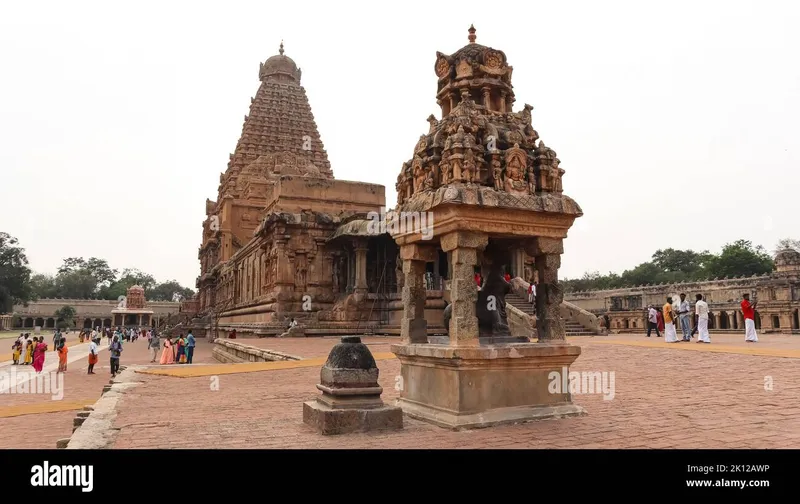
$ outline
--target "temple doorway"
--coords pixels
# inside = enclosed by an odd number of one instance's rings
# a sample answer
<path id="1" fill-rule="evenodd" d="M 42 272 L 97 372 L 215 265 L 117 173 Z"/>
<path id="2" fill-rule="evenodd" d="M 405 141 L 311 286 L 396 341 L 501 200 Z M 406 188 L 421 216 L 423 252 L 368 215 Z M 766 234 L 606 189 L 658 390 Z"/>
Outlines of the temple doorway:
<path id="1" fill-rule="evenodd" d="M 800 309 L 795 309 L 793 315 L 793 324 L 792 328 L 795 329 L 800 329 Z"/>

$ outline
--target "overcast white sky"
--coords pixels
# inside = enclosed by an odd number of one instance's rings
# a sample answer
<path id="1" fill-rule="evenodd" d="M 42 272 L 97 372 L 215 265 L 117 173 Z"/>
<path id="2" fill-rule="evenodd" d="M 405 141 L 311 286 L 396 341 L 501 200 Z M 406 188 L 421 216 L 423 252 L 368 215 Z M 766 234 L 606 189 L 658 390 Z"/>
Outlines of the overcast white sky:
<path id="1" fill-rule="evenodd" d="M 206 198 L 215 199 L 219 179 L 240 134 L 243 118 L 258 87 L 258 63 L 277 53 L 280 40 L 299 67 L 336 178 L 384 184 L 390 206 L 395 204 L 394 182 L 402 163 L 409 158 L 431 112 L 441 117 L 435 102 L 435 51 L 451 53 L 466 44 L 470 22 L 476 25 L 478 42 L 504 51 L 513 67 L 517 109 L 532 104 L 534 127 L 563 162 L 565 192 L 581 205 L 586 215 L 577 221 L 566 242 L 561 276 L 576 277 L 587 271 L 621 271 L 646 260 L 660 247 L 719 250 L 723 244 L 743 237 L 771 249 L 780 237 L 800 237 L 796 208 L 800 154 L 800 8 L 788 1 L 548 2 L 332 2 L 293 1 L 157 2 L 72 2 L 3 2 L 0 9 L 0 229 L 20 239 L 36 272 L 54 272 L 65 256 L 101 257 L 117 268 L 134 267 L 194 288 Z"/>

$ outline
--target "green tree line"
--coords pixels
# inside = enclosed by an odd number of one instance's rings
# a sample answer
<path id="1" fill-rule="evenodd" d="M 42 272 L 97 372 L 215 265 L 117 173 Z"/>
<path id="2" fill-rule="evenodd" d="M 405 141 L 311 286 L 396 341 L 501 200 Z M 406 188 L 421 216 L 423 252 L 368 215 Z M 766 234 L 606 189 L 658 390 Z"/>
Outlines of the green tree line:
<path id="1" fill-rule="evenodd" d="M 692 250 L 660 249 L 653 254 L 651 259 L 619 274 L 611 272 L 604 275 L 597 272 L 587 272 L 580 278 L 562 280 L 566 292 L 622 288 L 657 284 L 708 280 L 719 278 L 759 275 L 773 272 L 774 264 L 772 256 L 761 246 L 754 246 L 749 240 L 738 240 L 724 245 L 719 255 L 707 251 L 697 252 Z M 800 252 L 800 240 L 784 239 L 777 244 L 775 251 L 791 248 Z"/>
<path id="2" fill-rule="evenodd" d="M 181 285 L 175 280 L 157 282 L 153 276 L 136 269 L 125 268 L 121 271 L 111 268 L 106 260 L 93 257 L 86 259 L 78 257 L 66 258 L 55 275 L 33 273 L 29 265 L 24 249 L 19 244 L 17 239 L 6 233 L 0 232 L 0 313 L 9 313 L 15 304 L 22 304 L 44 298 L 116 300 L 121 296 L 126 294 L 128 288 L 134 285 L 140 285 L 145 289 L 147 299 L 154 301 L 177 301 L 194 297 L 194 291 Z"/>

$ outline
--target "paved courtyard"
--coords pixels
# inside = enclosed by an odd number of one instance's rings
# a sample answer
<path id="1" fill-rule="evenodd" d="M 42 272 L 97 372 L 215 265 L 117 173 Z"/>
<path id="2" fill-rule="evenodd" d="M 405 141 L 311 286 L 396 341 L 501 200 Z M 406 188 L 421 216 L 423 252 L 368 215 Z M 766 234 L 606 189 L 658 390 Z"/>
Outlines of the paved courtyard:
<path id="1" fill-rule="evenodd" d="M 304 361 L 251 364 L 213 364 L 210 355 L 210 344 L 199 342 L 197 364 L 191 366 L 159 366 L 141 369 L 134 379 L 142 384 L 125 392 L 117 407 L 115 448 L 492 448 L 800 448 L 800 337 L 763 334 L 758 344 L 745 344 L 742 334 L 712 335 L 712 345 L 690 343 L 668 344 L 659 339 L 635 335 L 572 338 L 583 350 L 572 371 L 614 372 L 614 397 L 608 401 L 600 394 L 575 395 L 575 402 L 589 410 L 586 417 L 552 420 L 470 431 L 454 432 L 406 418 L 404 431 L 323 437 L 302 423 L 302 403 L 316 397 L 320 366 L 338 338 L 237 340 L 243 343 L 297 355 Z M 24 408 L 44 407 L 55 402 L 40 398 L 0 395 L 0 442 L 9 447 L 54 447 L 57 439 L 69 436 L 75 411 L 23 413 Z M 101 374 L 91 377 L 70 368 L 63 402 L 90 403 L 98 398 L 108 372 L 107 354 L 101 355 Z M 395 338 L 364 338 L 377 358 L 385 401 L 392 402 L 397 396 L 395 377 L 399 375 L 399 363 L 388 351 Z M 123 364 L 148 364 L 144 343 L 127 344 Z"/>

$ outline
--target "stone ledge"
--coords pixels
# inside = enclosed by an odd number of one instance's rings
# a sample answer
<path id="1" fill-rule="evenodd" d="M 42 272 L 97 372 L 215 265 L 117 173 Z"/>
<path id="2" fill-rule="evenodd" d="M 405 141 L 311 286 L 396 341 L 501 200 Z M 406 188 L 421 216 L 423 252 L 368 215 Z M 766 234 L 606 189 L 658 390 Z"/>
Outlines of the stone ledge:
<path id="1" fill-rule="evenodd" d="M 259 348 L 244 344 L 233 340 L 225 339 L 216 339 L 214 343 L 212 354 L 217 361 L 225 363 L 262 362 L 287 361 L 295 361 L 302 360 L 300 357 L 273 350 Z"/>
<path id="2" fill-rule="evenodd" d="M 564 342 L 551 344 L 541 343 L 514 343 L 476 347 L 460 347 L 432 344 L 391 345 L 390 350 L 400 358 L 405 357 L 427 357 L 439 359 L 480 360 L 515 359 L 548 358 L 563 356 L 573 359 L 581 354 L 581 348 Z"/>
<path id="3" fill-rule="evenodd" d="M 104 392 L 99 400 L 92 407 L 87 407 L 85 412 L 78 413 L 75 422 L 76 426 L 71 437 L 57 441 L 57 448 L 66 449 L 110 449 L 119 430 L 113 427 L 114 421 L 117 415 L 116 406 L 126 390 L 138 386 L 141 382 L 132 381 L 137 367 L 132 366 L 121 372 L 117 377 L 112 380 L 112 384 L 104 386 Z"/>

